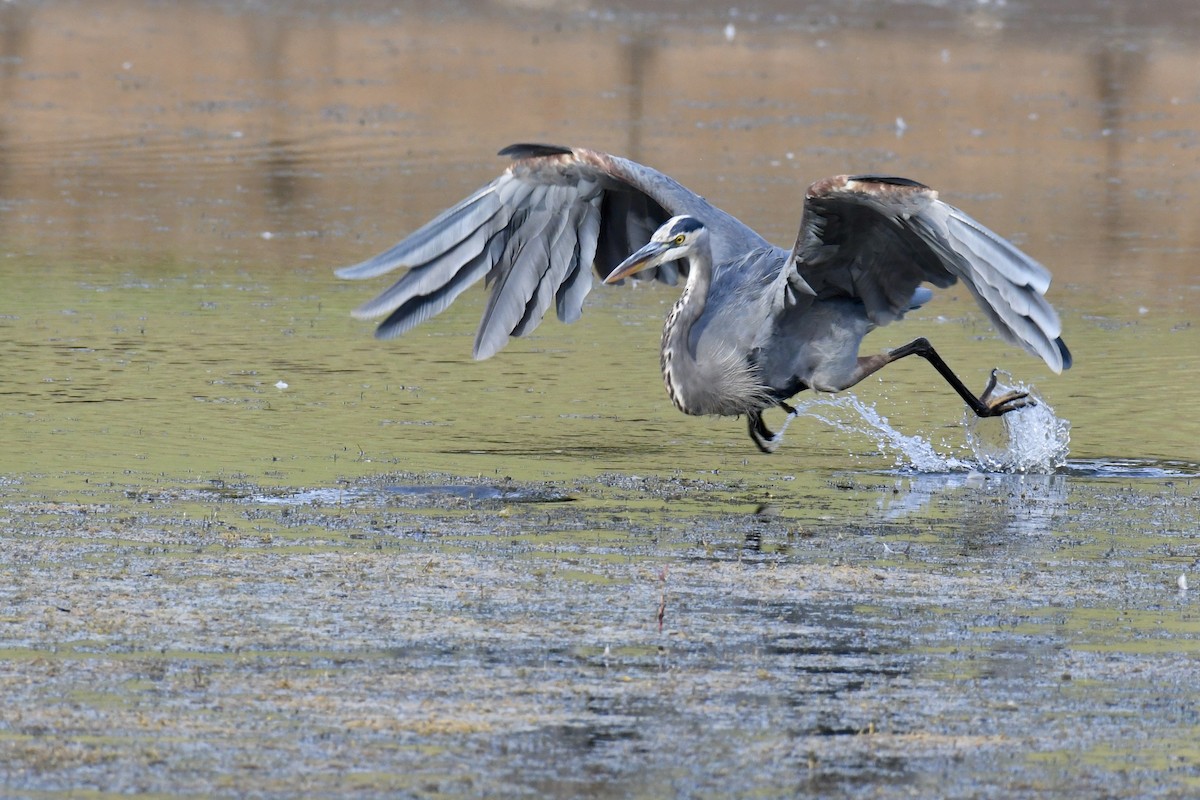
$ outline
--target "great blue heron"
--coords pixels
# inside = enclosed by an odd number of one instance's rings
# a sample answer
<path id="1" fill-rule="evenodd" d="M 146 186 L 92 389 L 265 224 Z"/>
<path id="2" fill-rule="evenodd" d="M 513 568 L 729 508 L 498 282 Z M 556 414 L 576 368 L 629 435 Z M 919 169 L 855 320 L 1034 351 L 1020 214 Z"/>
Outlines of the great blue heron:
<path id="1" fill-rule="evenodd" d="M 576 322 L 593 283 L 592 268 L 609 284 L 637 272 L 674 285 L 683 267 L 688 282 L 664 325 L 661 365 L 668 392 L 678 410 L 695 415 L 746 415 L 751 438 L 763 452 L 773 452 L 781 439 L 763 424 L 763 411 L 777 406 L 796 416 L 787 400 L 804 389 L 832 392 L 847 389 L 891 362 L 913 354 L 927 359 L 979 417 L 998 416 L 1032 402 L 1020 391 L 993 398 L 995 370 L 983 394 L 975 397 L 923 337 L 883 354 L 859 357 L 860 340 L 873 328 L 894 321 L 933 296 L 924 281 L 945 289 L 961 278 L 1002 337 L 1038 356 L 1057 374 L 1072 364 L 1057 314 L 1044 298 L 1051 276 L 1044 267 L 915 180 L 877 175 L 836 176 L 811 184 L 806 194 L 799 236 L 792 251 L 772 245 L 743 223 L 658 171 L 629 160 L 582 148 L 518 143 L 499 151 L 515 160 L 503 174 L 380 255 L 336 272 L 342 278 L 367 279 L 403 266 L 411 268 L 394 285 L 353 312 L 360 319 L 386 318 L 376 329 L 377 338 L 394 338 L 446 309 L 460 293 L 483 277 L 492 289 L 473 345 L 475 359 L 491 358 L 513 336 L 535 329 L 552 303 L 563 322 Z"/>

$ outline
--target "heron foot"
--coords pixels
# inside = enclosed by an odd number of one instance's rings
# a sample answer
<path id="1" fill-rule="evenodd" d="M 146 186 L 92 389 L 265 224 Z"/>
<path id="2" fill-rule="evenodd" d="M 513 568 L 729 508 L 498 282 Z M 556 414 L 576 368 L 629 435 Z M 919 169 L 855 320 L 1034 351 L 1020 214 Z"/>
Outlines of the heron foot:
<path id="1" fill-rule="evenodd" d="M 974 410 L 981 417 L 1001 416 L 1011 411 L 1037 405 L 1036 400 L 1029 397 L 1028 392 L 1016 391 L 1011 391 L 993 399 L 992 395 L 997 383 L 997 370 L 993 369 L 986 387 L 978 399 L 980 406 Z"/>
<path id="2" fill-rule="evenodd" d="M 750 436 L 761 452 L 769 454 L 774 452 L 782 442 L 783 436 L 789 424 L 797 417 L 799 412 L 793 406 L 779 401 L 778 406 L 787 412 L 787 416 L 778 432 L 772 433 L 762 420 L 761 411 L 748 414 L 748 427 Z"/>

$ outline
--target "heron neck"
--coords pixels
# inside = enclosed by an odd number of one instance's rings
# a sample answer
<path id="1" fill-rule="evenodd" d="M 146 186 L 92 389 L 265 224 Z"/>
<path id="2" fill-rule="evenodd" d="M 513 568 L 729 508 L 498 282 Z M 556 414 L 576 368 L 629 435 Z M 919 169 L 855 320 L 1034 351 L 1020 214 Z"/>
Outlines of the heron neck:
<path id="1" fill-rule="evenodd" d="M 661 368 L 668 392 L 675 406 L 685 413 L 702 413 L 690 407 L 688 401 L 690 377 L 700 374 L 696 367 L 696 358 L 691 341 L 692 328 L 705 309 L 712 276 L 711 253 L 704 247 L 688 257 L 688 278 L 684 289 L 667 318 L 663 330 L 661 354 Z"/>

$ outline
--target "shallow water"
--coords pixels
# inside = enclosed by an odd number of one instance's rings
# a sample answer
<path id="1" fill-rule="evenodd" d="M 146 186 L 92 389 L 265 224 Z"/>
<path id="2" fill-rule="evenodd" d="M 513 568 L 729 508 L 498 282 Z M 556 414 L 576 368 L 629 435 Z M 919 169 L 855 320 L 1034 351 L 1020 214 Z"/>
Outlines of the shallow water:
<path id="1" fill-rule="evenodd" d="M 1200 17 L 1192 3 L 910 4 L 616 6 L 193 3 L 175 6 L 119 0 L 86 4 L 0 3 L 0 250 L 1 418 L 0 775 L 8 794 L 139 791 L 162 795 L 397 793 L 405 795 L 837 795 L 1050 796 L 1090 789 L 1115 796 L 1187 796 L 1200 782 L 1195 664 L 1200 393 L 1194 311 L 1200 286 L 1200 64 L 1194 48 Z M 675 290 L 639 285 L 595 291 L 579 324 L 547 323 L 486 363 L 468 358 L 482 292 L 401 339 L 381 344 L 348 312 L 384 284 L 337 282 L 331 270 L 376 253 L 504 168 L 494 150 L 524 140 L 578 143 L 629 155 L 664 169 L 783 244 L 794 237 L 804 185 L 829 173 L 888 171 L 924 181 L 1050 266 L 1076 367 L 1060 377 L 996 339 L 965 293 L 946 292 L 918 314 L 867 339 L 878 350 L 926 334 L 969 383 L 982 387 L 994 366 L 1041 403 L 1001 420 L 972 421 L 925 363 L 897 363 L 847 397 L 804 398 L 777 454 L 759 455 L 739 421 L 687 418 L 671 409 L 657 371 L 658 332 Z"/>

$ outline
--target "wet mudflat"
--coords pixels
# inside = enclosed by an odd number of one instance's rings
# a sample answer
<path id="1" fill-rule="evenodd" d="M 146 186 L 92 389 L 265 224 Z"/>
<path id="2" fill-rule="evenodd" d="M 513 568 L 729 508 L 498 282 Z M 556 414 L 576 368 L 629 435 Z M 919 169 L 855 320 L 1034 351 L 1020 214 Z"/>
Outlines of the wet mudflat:
<path id="1" fill-rule="evenodd" d="M 1193 4 L 868 4 L 846 7 L 517 8 L 494 4 L 107 4 L 3 3 L 4 58 L 0 65 L 0 329 L 0 785 L 5 796 L 474 796 L 1186 797 L 1200 793 L 1199 437 L 1195 314 L 1200 262 L 1200 75 Z M 1077 367 L 1060 377 L 997 341 L 966 295 L 949 291 L 913 318 L 867 339 L 879 349 L 926 334 L 973 385 L 999 364 L 1044 401 L 1004 423 L 973 424 L 923 364 L 898 364 L 844 400 L 808 400 L 777 455 L 755 453 L 739 421 L 686 418 L 672 410 L 657 375 L 658 330 L 675 291 L 646 285 L 595 291 L 579 324 L 548 323 L 486 363 L 468 361 L 480 292 L 404 338 L 380 344 L 347 312 L 380 287 L 336 282 L 331 270 L 377 252 L 503 168 L 490 153 L 514 140 L 587 143 L 663 167 L 782 244 L 793 238 L 805 183 L 841 171 L 890 171 L 926 181 L 1049 265 Z"/>
<path id="2" fill-rule="evenodd" d="M 172 796 L 365 792 L 441 796 L 784 796 L 808 792 L 838 796 L 1188 796 L 1200 784 L 1196 669 L 1200 616 L 1177 576 L 1195 573 L 1196 488 L 1192 482 L 1082 481 L 1066 476 L 901 476 L 858 474 L 777 487 L 778 509 L 755 512 L 764 488 L 716 480 L 619 476 L 545 485 L 395 475 L 309 495 L 261 495 L 250 486 L 179 489 L 99 502 L 6 504 L 5 778 L 10 791 L 52 795 L 91 786 Z"/>

